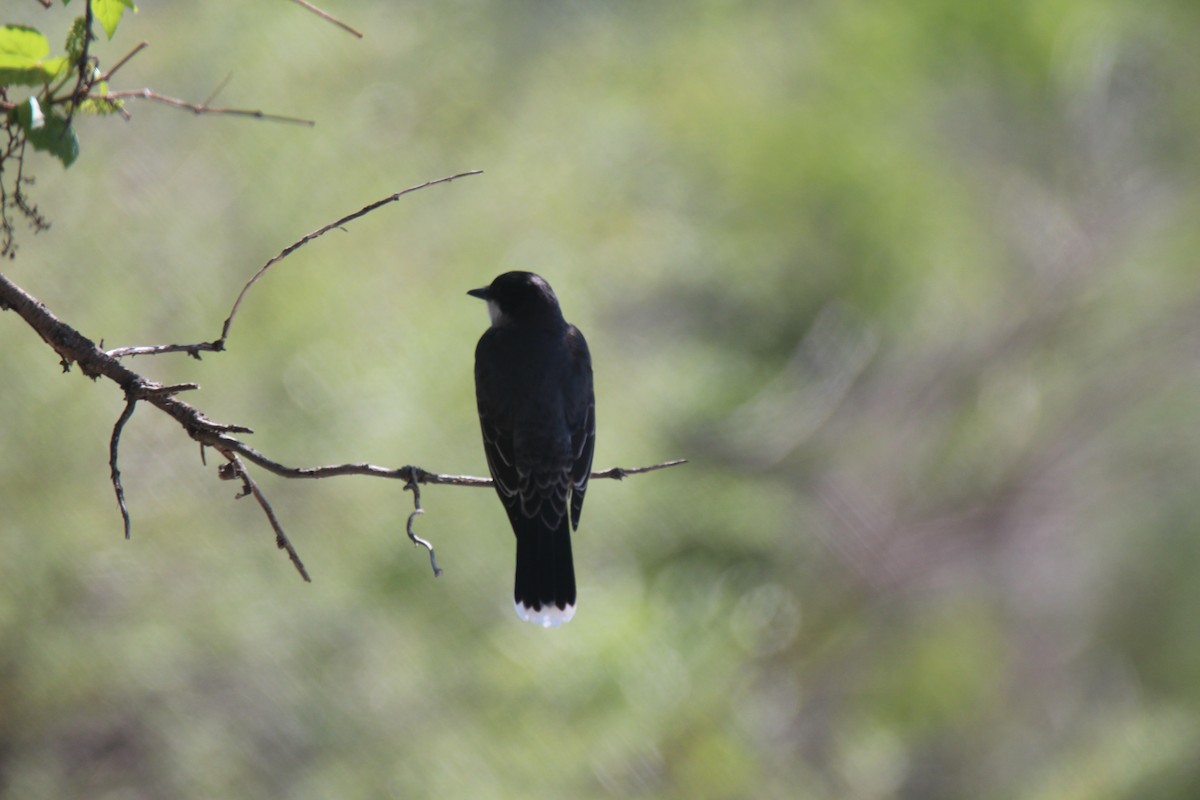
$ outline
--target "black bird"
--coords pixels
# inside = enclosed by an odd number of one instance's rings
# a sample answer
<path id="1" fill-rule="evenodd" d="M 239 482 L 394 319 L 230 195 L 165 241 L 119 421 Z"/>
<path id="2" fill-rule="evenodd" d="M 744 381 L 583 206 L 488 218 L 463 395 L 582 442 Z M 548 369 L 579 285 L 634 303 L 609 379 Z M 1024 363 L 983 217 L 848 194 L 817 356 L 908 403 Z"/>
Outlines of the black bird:
<path id="1" fill-rule="evenodd" d="M 575 613 L 576 591 L 571 548 L 571 530 L 577 529 L 591 468 L 595 437 L 594 393 L 590 354 L 582 333 L 564 319 L 556 296 L 546 281 L 534 273 L 514 271 L 499 275 L 489 286 L 469 291 L 469 295 L 486 300 L 492 324 L 478 342 L 475 358 L 476 398 L 488 465 L 498 494 L 508 514 L 517 542 L 514 603 L 521 619 L 548 627 L 568 622 Z"/>

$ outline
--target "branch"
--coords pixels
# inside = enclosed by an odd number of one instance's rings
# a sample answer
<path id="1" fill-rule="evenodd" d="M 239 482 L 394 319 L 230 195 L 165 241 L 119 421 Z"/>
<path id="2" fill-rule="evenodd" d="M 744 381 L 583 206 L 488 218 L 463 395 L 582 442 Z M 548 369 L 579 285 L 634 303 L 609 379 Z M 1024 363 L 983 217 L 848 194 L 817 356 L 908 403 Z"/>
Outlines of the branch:
<path id="1" fill-rule="evenodd" d="M 150 45 L 147 41 L 142 41 L 137 45 L 128 53 L 117 61 L 111 68 L 97 79 L 97 82 L 107 82 L 111 77 L 115 73 L 131 59 L 144 49 Z"/>
<path id="2" fill-rule="evenodd" d="M 197 114 L 243 116 L 272 121 L 311 126 L 315 125 L 314 120 L 267 113 L 260 110 L 214 107 L 203 104 L 197 104 L 163 95 L 148 88 L 112 91 L 102 94 L 88 94 L 89 99 L 113 103 L 119 100 L 128 98 L 149 100 L 191 111 Z"/>
<path id="3" fill-rule="evenodd" d="M 596 479 L 611 478 L 617 480 L 621 480 L 625 477 L 631 475 L 642 474 L 667 468 L 687 463 L 687 459 L 676 459 L 649 466 L 630 468 L 625 468 L 615 467 L 602 471 L 595 471 L 591 473 L 590 479 Z"/>
<path id="4" fill-rule="evenodd" d="M 297 552 L 288 538 L 273 509 L 236 454 L 223 450 L 222 454 L 230 461 L 219 473 L 220 477 L 227 480 L 237 477 L 243 481 L 243 491 L 238 498 L 252 494 L 264 511 L 276 535 L 276 543 L 278 548 L 286 551 L 291 561 L 305 582 L 311 582 L 311 579 Z"/>
<path id="5" fill-rule="evenodd" d="M 109 350 L 108 355 L 117 358 L 141 355 L 154 355 L 183 352 L 199 360 L 201 352 L 223 352 L 234 319 L 246 294 L 266 273 L 273 266 L 303 246 L 334 229 L 339 229 L 348 223 L 398 199 L 408 194 L 436 185 L 449 183 L 460 178 L 481 174 L 483 170 L 469 170 L 407 188 L 381 199 L 325 225 L 290 244 L 269 260 L 247 281 L 237 296 L 228 315 L 223 324 L 220 336 L 216 341 L 182 344 L 126 347 Z"/>
<path id="6" fill-rule="evenodd" d="M 145 346 L 133 346 L 110 349 L 106 353 L 114 358 L 129 357 L 141 355 L 154 355 L 178 352 L 184 352 L 197 360 L 201 360 L 200 351 L 220 351 L 224 349 L 222 342 L 213 342 L 211 343 L 183 344 L 176 344 Z"/>
<path id="7" fill-rule="evenodd" d="M 131 538 L 131 520 L 126 504 L 118 466 L 118 454 L 119 440 L 124 427 L 132 415 L 136 407 L 137 399 L 129 395 L 125 407 L 114 426 L 110 441 L 110 474 L 124 526 L 124 533 L 126 541 Z"/>
<path id="8" fill-rule="evenodd" d="M 352 27 L 313 5 L 305 0 L 293 0 L 291 1 L 309 10 L 360 39 L 363 39 L 363 34 Z"/>
<path id="9" fill-rule="evenodd" d="M 443 571 L 437 564 L 432 544 L 417 535 L 413 528 L 414 521 L 417 516 L 425 514 L 420 502 L 420 489 L 418 483 L 411 481 L 404 486 L 405 491 L 412 490 L 414 497 L 414 511 L 409 515 L 406 525 L 407 535 L 414 544 L 424 547 L 429 553 L 431 565 L 435 577 L 442 575 Z"/>
<path id="10" fill-rule="evenodd" d="M 176 394 L 197 388 L 193 383 L 162 385 L 135 372 L 58 317 L 0 272 L 0 310 L 13 310 L 57 353 L 66 372 L 74 363 L 89 379 L 107 378 L 123 390 L 127 404 L 114 429 L 110 442 L 110 464 L 113 482 L 128 537 L 129 521 L 117 467 L 117 450 L 121 433 L 137 402 L 147 403 L 175 420 L 192 440 L 221 453 L 230 462 L 221 468 L 221 478 L 240 478 L 247 493 L 253 495 L 265 513 L 276 535 L 277 546 L 286 551 L 304 580 L 311 580 L 269 503 L 247 471 L 243 459 L 284 478 L 315 479 L 346 475 L 361 475 L 401 480 L 414 491 L 414 512 L 410 514 L 406 528 L 411 541 L 428 549 L 435 574 L 440 574 L 431 545 L 412 531 L 415 517 L 421 514 L 419 484 L 488 487 L 493 484 L 489 478 L 431 472 L 413 465 L 391 468 L 362 463 L 309 467 L 289 467 L 270 458 L 233 435 L 253 433 L 249 427 L 212 421 L 200 409 L 179 399 Z M 616 467 L 592 473 L 592 479 L 618 479 L 683 464 L 686 460 L 676 460 L 650 466 L 629 468 Z M 356 217 L 405 193 L 401 192 L 345 219 Z"/>
<path id="11" fill-rule="evenodd" d="M 271 267 L 311 241 L 334 229 L 340 228 L 349 222 L 367 214 L 406 195 L 434 185 L 449 183 L 459 178 L 481 174 L 483 170 L 471 170 L 407 188 L 368 205 L 312 232 L 286 247 L 261 267 L 244 286 L 238 295 L 222 327 L 221 337 L 213 344 L 220 344 L 222 349 L 236 314 L 244 297 L 249 290 Z"/>

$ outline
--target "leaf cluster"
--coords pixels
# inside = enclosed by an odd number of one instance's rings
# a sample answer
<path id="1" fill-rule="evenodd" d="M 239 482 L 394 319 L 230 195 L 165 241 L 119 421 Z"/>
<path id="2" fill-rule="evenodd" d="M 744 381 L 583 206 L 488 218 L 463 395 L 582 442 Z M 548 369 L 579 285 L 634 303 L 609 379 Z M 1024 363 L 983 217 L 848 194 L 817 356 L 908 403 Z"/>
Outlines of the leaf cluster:
<path id="1" fill-rule="evenodd" d="M 52 55 L 49 39 L 34 27 L 18 25 L 0 26 L 0 111 L 7 140 L 0 152 L 0 256 L 14 254 L 12 211 L 24 216 L 36 230 L 47 225 L 23 194 L 23 186 L 33 181 L 23 171 L 26 144 L 55 157 L 68 168 L 79 155 L 80 147 L 72 123 L 76 112 L 104 115 L 121 112 L 121 102 L 107 97 L 109 91 L 98 66 L 88 52 L 93 36 L 93 22 L 98 22 L 110 40 L 126 8 L 137 12 L 132 0 L 90 0 L 83 14 L 73 20 L 64 43 L 65 54 Z"/>

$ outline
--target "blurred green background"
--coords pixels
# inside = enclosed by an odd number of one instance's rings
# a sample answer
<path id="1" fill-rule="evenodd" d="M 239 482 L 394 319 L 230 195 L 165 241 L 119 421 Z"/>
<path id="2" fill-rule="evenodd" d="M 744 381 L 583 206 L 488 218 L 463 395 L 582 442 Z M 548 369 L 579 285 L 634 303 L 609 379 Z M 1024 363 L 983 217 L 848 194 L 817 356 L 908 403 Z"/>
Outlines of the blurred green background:
<path id="1" fill-rule="evenodd" d="M 141 406 L 125 431 L 121 462 L 134 533 L 125 543 L 108 476 L 108 436 L 124 402 L 113 386 L 62 373 L 55 356 L 14 314 L 0 314 L 0 795 L 6 798 L 419 797 L 958 798 L 1195 798 L 1200 781 L 1200 143 L 1200 7 L 1191 0 L 1137 4 L 1106 0 L 798 3 L 484 2 L 325 4 L 368 35 L 360 42 L 289 3 L 147 3 L 96 49 L 106 67 L 143 39 L 151 43 L 111 83 L 201 101 L 229 74 L 217 103 L 316 119 L 313 129 L 131 104 L 132 121 L 80 119 L 81 158 L 68 172 L 42 154 L 29 158 L 33 197 L 54 228 L 23 237 L 4 273 L 105 346 L 212 340 L 244 280 L 287 243 L 343 214 L 413 184 L 478 167 L 486 174 L 409 196 L 295 253 L 250 292 L 224 354 L 131 361 L 153 379 L 201 383 L 187 398 L 217 420 L 253 426 L 252 444 L 289 465 L 359 462 L 485 474 L 473 403 L 472 352 L 487 316 L 464 292 L 518 267 L 545 275 L 590 341 L 597 370 L 598 468 L 688 457 L 688 467 L 592 486 L 575 549 L 581 602 L 574 622 L 551 632 L 520 623 L 511 610 L 513 536 L 491 490 L 427 487 L 418 530 L 437 544 L 442 579 L 402 535 L 411 500 L 397 482 L 358 477 L 306 483 L 255 473 L 314 577 L 306 586 L 275 547 L 267 521 L 165 416 Z M 76 9 L 20 2 L 5 12 L 60 42 Z"/>

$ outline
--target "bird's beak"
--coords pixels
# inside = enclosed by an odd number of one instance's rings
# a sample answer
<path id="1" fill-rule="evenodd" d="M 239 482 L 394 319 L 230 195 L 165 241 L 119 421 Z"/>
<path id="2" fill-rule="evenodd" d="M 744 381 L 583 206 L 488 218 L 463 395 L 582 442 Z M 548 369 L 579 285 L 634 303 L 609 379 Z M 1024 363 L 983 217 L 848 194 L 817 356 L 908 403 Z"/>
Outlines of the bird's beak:
<path id="1" fill-rule="evenodd" d="M 489 299 L 489 287 L 483 287 L 467 291 L 467 294 L 473 297 L 485 300 Z"/>

